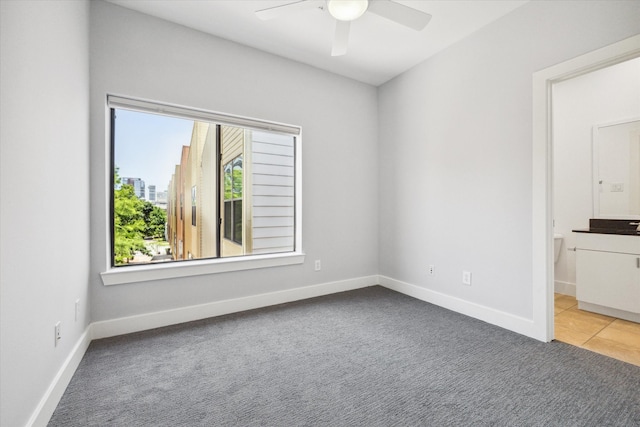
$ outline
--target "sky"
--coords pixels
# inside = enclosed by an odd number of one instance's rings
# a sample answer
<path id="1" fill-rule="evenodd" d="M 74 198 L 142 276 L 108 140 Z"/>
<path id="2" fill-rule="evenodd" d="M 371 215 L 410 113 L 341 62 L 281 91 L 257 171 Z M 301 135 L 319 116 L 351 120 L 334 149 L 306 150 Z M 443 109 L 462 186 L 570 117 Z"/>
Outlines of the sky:
<path id="1" fill-rule="evenodd" d="M 114 150 L 115 166 L 119 168 L 120 177 L 139 178 L 143 180 L 148 191 L 149 185 L 155 185 L 158 193 L 166 190 L 176 165 L 180 163 L 182 145 L 189 145 L 194 121 L 126 110 L 116 109 L 115 144 Z"/>

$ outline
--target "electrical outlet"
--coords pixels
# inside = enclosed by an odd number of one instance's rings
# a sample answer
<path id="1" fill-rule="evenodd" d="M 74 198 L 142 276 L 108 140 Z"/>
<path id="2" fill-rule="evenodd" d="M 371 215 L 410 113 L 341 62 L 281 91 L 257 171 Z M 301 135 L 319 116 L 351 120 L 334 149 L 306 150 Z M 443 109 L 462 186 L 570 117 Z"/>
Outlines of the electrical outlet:
<path id="1" fill-rule="evenodd" d="M 321 260 L 315 260 L 315 271 L 320 271 L 321 269 Z"/>
<path id="2" fill-rule="evenodd" d="M 76 299 L 75 304 L 75 312 L 74 319 L 77 323 L 79 314 L 79 309 L 80 299 Z"/>
<path id="3" fill-rule="evenodd" d="M 466 285 L 471 285 L 471 272 L 467 271 L 463 271 L 462 276 L 462 283 Z"/>
<path id="4" fill-rule="evenodd" d="M 58 346 L 58 342 L 61 338 L 61 321 L 59 321 L 55 324 L 54 329 L 54 334 L 55 332 L 54 339 L 54 346 Z"/>
<path id="5" fill-rule="evenodd" d="M 434 265 L 429 265 L 428 268 L 428 273 L 431 277 L 432 276 L 435 274 L 435 269 Z"/>

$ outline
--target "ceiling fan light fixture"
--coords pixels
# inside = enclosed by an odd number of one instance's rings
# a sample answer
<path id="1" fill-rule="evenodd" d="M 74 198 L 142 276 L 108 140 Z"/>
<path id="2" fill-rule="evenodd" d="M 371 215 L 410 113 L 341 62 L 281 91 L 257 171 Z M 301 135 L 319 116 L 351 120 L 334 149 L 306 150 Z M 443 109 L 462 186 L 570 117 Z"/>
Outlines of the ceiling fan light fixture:
<path id="1" fill-rule="evenodd" d="M 329 12 L 335 19 L 343 21 L 352 21 L 358 18 L 364 14 L 368 7 L 368 0 L 327 0 L 327 8 Z"/>

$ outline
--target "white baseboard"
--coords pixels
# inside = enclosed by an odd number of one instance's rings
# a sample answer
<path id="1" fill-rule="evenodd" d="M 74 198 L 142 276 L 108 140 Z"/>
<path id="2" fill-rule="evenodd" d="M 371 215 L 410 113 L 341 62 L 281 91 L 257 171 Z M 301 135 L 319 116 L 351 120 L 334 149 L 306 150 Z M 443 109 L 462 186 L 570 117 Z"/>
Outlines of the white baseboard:
<path id="1" fill-rule="evenodd" d="M 380 281 L 380 285 L 390 289 L 404 294 L 480 320 L 541 341 L 541 338 L 537 332 L 540 328 L 535 325 L 532 319 L 523 318 L 518 316 L 474 303 L 455 297 L 383 276 L 379 276 Z"/>
<path id="2" fill-rule="evenodd" d="M 33 413 L 26 425 L 28 427 L 38 427 L 47 425 L 57 406 L 91 342 L 91 325 L 89 325 L 80 337 L 76 344 L 58 372 Z"/>
<path id="3" fill-rule="evenodd" d="M 97 322 L 89 325 L 68 357 L 28 422 L 27 427 L 46 426 L 87 349 L 92 339 L 104 338 L 228 314 L 300 300 L 377 285 L 379 284 L 394 291 L 422 300 L 536 339 L 533 321 L 444 294 L 396 280 L 385 276 L 372 275 L 363 277 L 297 288 L 192 306 Z"/>
<path id="4" fill-rule="evenodd" d="M 193 306 L 92 323 L 88 326 L 67 358 L 27 423 L 27 427 L 43 427 L 47 425 L 92 340 L 136 332 L 211 317 L 316 297 L 346 291 L 377 285 L 379 276 L 373 275 L 358 278 L 326 283 L 257 295 Z"/>
<path id="5" fill-rule="evenodd" d="M 126 334 L 192 321 L 223 315 L 310 298 L 371 286 L 378 284 L 378 275 L 357 278 L 308 286 L 268 293 L 180 308 L 97 322 L 92 323 L 92 338 L 97 339 Z"/>
<path id="6" fill-rule="evenodd" d="M 562 281 L 556 281 L 558 280 L 554 281 L 554 291 L 561 294 L 565 295 L 576 296 L 576 284 Z"/>

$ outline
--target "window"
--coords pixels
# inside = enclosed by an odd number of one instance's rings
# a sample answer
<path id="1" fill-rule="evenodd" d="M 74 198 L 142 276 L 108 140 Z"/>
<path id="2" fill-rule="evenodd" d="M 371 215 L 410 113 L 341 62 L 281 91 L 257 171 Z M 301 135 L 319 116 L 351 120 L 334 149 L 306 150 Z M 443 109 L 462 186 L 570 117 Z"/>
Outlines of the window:
<path id="1" fill-rule="evenodd" d="M 192 226 L 197 226 L 196 213 L 196 186 L 192 186 L 191 191 L 192 213 L 191 211 L 192 217 Z"/>
<path id="2" fill-rule="evenodd" d="M 299 250 L 300 235 L 297 226 L 299 219 L 296 190 L 299 173 L 296 169 L 300 129 L 296 127 L 223 115 L 215 113 L 110 96 L 107 101 L 111 111 L 112 193 L 111 203 L 112 267 L 163 264 L 170 262 L 293 253 Z M 157 194 L 166 193 L 166 197 L 144 197 L 144 183 Z M 191 201 L 191 219 L 184 211 Z"/>
<path id="3" fill-rule="evenodd" d="M 243 178 L 242 155 L 240 155 L 224 166 L 224 231 L 225 229 L 224 238 L 232 241 L 238 244 L 242 245 L 243 215 L 242 206 L 242 202 L 244 182 Z"/>

